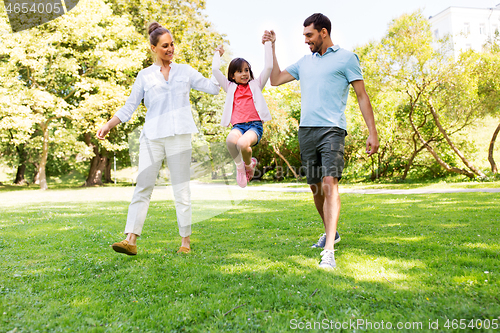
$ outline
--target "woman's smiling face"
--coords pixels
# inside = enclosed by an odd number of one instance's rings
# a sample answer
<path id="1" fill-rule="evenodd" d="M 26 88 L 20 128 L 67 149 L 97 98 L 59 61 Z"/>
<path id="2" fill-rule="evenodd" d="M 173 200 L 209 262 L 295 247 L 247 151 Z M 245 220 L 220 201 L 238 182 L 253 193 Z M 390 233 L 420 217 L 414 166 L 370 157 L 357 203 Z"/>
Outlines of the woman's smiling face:
<path id="1" fill-rule="evenodd" d="M 159 37 L 157 45 L 151 45 L 151 48 L 154 53 L 156 53 L 157 57 L 163 61 L 172 61 L 174 54 L 175 47 L 174 46 L 174 42 L 172 37 L 170 33 L 164 33 L 163 35 Z"/>

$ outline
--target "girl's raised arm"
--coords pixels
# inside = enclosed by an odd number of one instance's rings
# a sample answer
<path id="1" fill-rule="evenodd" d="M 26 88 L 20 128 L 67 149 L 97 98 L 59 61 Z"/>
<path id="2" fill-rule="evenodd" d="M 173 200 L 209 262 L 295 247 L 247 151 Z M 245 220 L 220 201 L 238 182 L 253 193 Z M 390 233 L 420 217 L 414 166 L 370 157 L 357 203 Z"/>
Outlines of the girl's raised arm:
<path id="1" fill-rule="evenodd" d="M 259 86 L 261 90 L 265 87 L 266 84 L 270 77 L 272 71 L 273 65 L 272 43 L 270 41 L 266 41 L 264 44 L 265 52 L 265 59 L 264 68 L 260 75 L 258 79 Z"/>

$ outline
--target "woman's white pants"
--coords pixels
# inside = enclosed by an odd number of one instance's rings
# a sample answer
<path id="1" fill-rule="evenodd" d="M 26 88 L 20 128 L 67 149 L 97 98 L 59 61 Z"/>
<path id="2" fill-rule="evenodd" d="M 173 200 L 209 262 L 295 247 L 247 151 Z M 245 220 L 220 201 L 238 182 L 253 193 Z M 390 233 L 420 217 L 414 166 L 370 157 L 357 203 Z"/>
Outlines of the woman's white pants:
<path id="1" fill-rule="evenodd" d="M 154 188 L 159 171 L 165 158 L 170 172 L 170 176 L 175 202 L 177 220 L 180 236 L 185 237 L 191 235 L 191 197 L 189 181 L 190 181 L 190 168 L 192 147 L 191 146 L 191 134 L 183 134 L 153 140 L 147 139 L 145 135 L 141 135 L 140 140 L 139 167 L 136 188 L 129 208 L 125 233 L 134 233 L 140 237 L 148 211 L 151 195 Z"/>

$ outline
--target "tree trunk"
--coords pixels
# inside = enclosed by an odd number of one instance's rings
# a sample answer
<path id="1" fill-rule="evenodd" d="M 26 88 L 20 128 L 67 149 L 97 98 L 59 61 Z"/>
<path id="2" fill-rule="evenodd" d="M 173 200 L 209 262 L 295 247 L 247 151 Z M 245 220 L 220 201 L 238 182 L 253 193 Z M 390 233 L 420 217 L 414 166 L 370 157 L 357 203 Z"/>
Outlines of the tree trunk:
<path id="1" fill-rule="evenodd" d="M 16 148 L 19 158 L 19 164 L 17 168 L 16 177 L 14 181 L 14 184 L 18 185 L 22 185 L 27 184 L 27 182 L 25 178 L 26 165 L 27 157 L 27 153 L 24 149 L 17 146 Z"/>
<path id="2" fill-rule="evenodd" d="M 453 143 L 442 126 L 439 120 L 439 117 L 432 104 L 429 101 L 430 110 L 437 126 L 440 131 L 445 138 L 448 144 L 457 155 L 458 155 L 465 165 L 477 175 L 483 178 L 485 178 L 486 177 L 484 173 L 473 165 L 470 161 L 467 160 L 463 154 Z"/>
<path id="3" fill-rule="evenodd" d="M 414 160 L 418 154 L 419 153 L 426 147 L 423 144 L 418 150 L 414 150 L 405 168 L 404 173 L 402 177 L 402 180 L 405 180 L 408 174 L 408 173 L 412 166 Z"/>
<path id="4" fill-rule="evenodd" d="M 40 124 L 42 131 L 43 135 L 42 152 L 41 157 L 38 174 L 38 179 L 40 186 L 40 190 L 47 190 L 48 188 L 46 178 L 46 166 L 48 155 L 49 133 L 48 126 L 49 122 L 45 122 Z"/>
<path id="5" fill-rule="evenodd" d="M 376 161 L 377 165 L 376 164 L 376 169 L 375 171 L 374 164 L 374 160 L 372 157 L 372 173 L 370 179 L 373 181 L 380 178 L 385 175 L 385 173 L 388 169 L 387 165 L 383 170 L 381 166 L 382 165 L 382 161 L 384 157 L 387 150 L 388 145 L 384 145 L 380 152 L 376 155 L 377 159 Z"/>
<path id="6" fill-rule="evenodd" d="M 35 163 L 33 163 L 34 167 L 35 167 L 34 170 L 33 180 L 32 182 L 33 184 L 37 184 L 38 186 L 39 182 L 39 164 Z"/>
<path id="7" fill-rule="evenodd" d="M 103 172 L 104 170 L 106 165 L 107 157 L 102 157 L 101 155 L 97 154 L 93 157 L 91 162 L 91 166 L 89 171 L 88 176 L 83 186 L 87 187 L 90 186 L 97 186 L 95 185 L 102 186 L 103 184 L 102 180 Z"/>
<path id="8" fill-rule="evenodd" d="M 271 145 L 276 154 L 286 163 L 289 169 L 290 170 L 291 170 L 293 174 L 296 179 L 299 179 L 299 177 L 295 170 L 290 164 L 287 160 L 274 145 Z"/>
<path id="9" fill-rule="evenodd" d="M 23 164 L 18 165 L 16 175 L 16 177 L 14 181 L 14 184 L 19 185 L 23 185 L 27 183 L 27 182 L 25 179 L 26 164 L 25 163 L 21 163 Z"/>
<path id="10" fill-rule="evenodd" d="M 493 157 L 494 149 L 494 145 L 497 137 L 500 131 L 500 124 L 499 124 L 496 129 L 494 133 L 490 142 L 488 154 L 488 160 L 491 166 L 491 169 L 493 173 L 498 173 L 498 170 L 495 162 Z"/>
<path id="11" fill-rule="evenodd" d="M 87 179 L 83 186 L 85 187 L 98 185 L 99 186 L 103 185 L 102 179 L 103 171 L 105 170 L 108 158 L 100 154 L 98 145 L 95 145 L 91 140 L 91 134 L 87 132 L 84 136 L 84 140 L 88 146 L 92 148 L 95 155 L 92 159 L 90 168 Z"/>
<path id="12" fill-rule="evenodd" d="M 282 181 L 284 178 L 284 173 L 282 165 L 282 163 L 278 163 L 278 160 L 275 156 L 274 158 L 274 162 L 276 166 L 276 168 L 275 179 L 278 181 Z"/>
<path id="13" fill-rule="evenodd" d="M 419 140 L 432 155 L 435 159 L 446 171 L 450 172 L 454 172 L 460 174 L 462 174 L 470 178 L 474 178 L 475 174 L 467 170 L 461 169 L 454 167 L 452 167 L 442 160 L 434 150 L 429 144 L 429 143 L 425 141 L 421 134 L 416 127 L 412 118 L 413 108 L 412 106 L 412 111 L 410 111 L 409 118 L 410 123 Z"/>
<path id="14" fill-rule="evenodd" d="M 371 180 L 373 181 L 377 179 L 376 173 L 374 165 L 375 163 L 373 157 L 374 156 L 370 157 L 372 163 L 371 164 L 371 168 L 372 172 L 370 177 L 370 181 Z"/>
<path id="15" fill-rule="evenodd" d="M 111 175 L 111 169 L 113 162 L 111 158 L 107 158 L 106 166 L 104 172 L 104 182 L 107 183 L 113 183 L 113 181 Z"/>

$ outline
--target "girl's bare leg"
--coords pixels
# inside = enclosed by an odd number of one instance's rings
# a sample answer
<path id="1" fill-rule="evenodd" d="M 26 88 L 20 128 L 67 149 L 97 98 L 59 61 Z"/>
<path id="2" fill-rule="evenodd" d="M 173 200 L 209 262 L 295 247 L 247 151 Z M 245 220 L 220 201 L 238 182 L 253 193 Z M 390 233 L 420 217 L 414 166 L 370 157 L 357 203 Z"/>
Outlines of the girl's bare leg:
<path id="1" fill-rule="evenodd" d="M 246 165 L 250 165 L 251 163 L 252 153 L 252 149 L 251 147 L 257 143 L 258 138 L 256 133 L 252 130 L 249 130 L 237 140 L 237 146 L 239 150 Z"/>
<path id="2" fill-rule="evenodd" d="M 241 132 L 237 129 L 233 129 L 229 134 L 227 138 L 226 139 L 226 144 L 229 152 L 233 159 L 237 165 L 241 164 L 241 160 L 242 162 L 240 151 L 237 145 L 238 141 L 242 136 Z"/>

